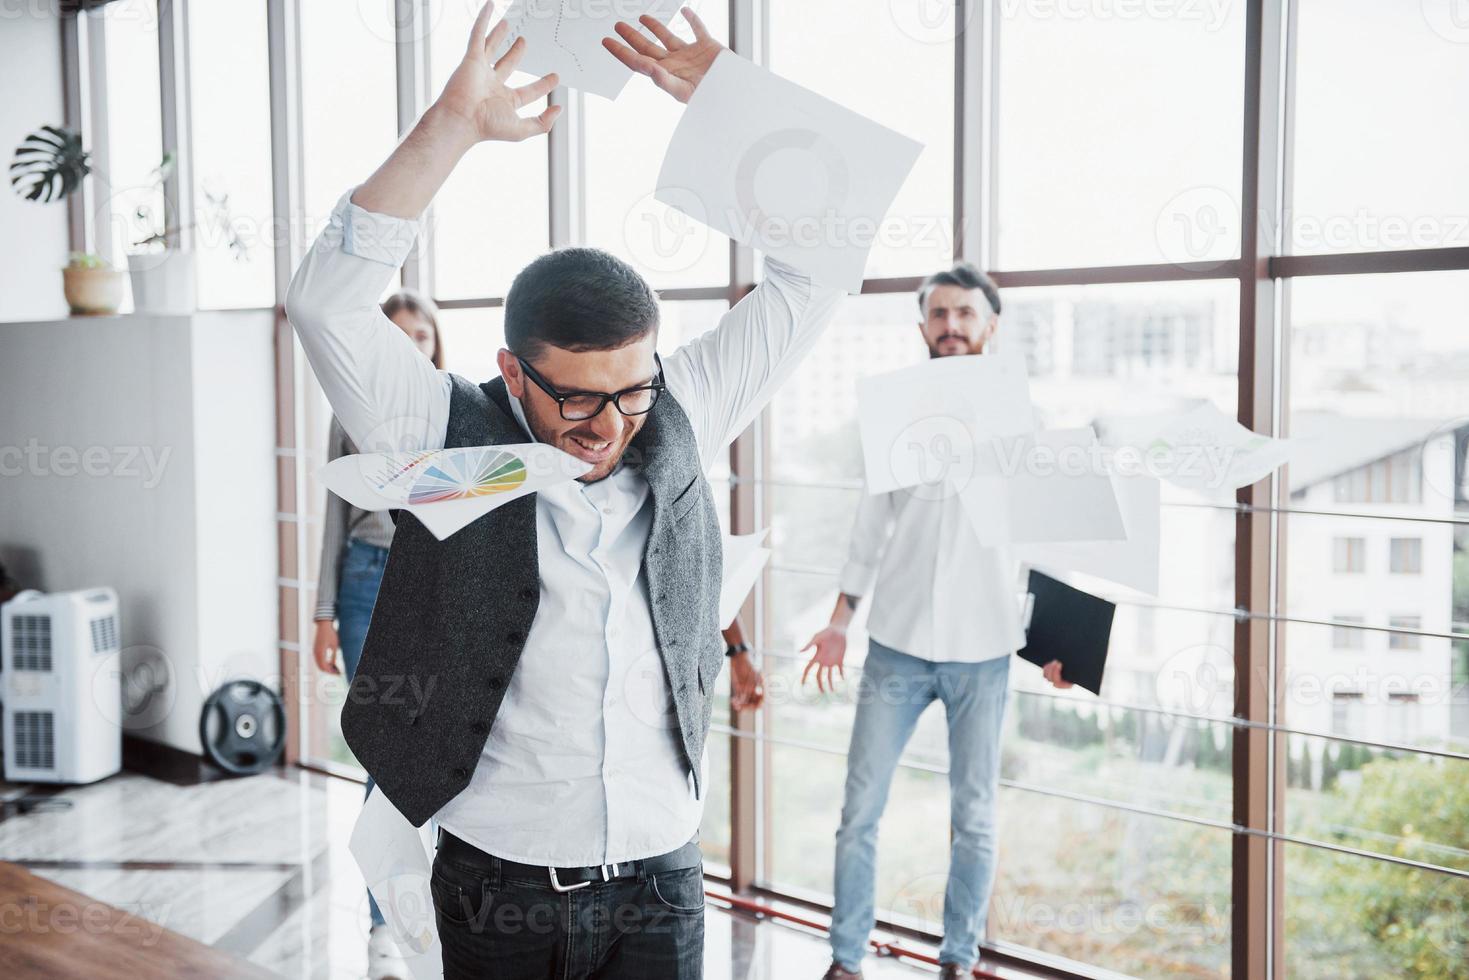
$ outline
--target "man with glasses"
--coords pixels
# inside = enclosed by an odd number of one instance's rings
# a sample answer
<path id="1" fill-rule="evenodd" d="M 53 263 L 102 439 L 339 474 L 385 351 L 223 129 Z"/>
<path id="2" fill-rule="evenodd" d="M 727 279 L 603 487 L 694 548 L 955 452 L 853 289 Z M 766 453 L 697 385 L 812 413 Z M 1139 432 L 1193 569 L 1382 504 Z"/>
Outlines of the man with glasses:
<path id="1" fill-rule="evenodd" d="M 1002 550 L 980 545 L 955 494 L 927 486 L 861 497 L 838 596 L 829 624 L 806 645 L 815 651 L 802 676 L 803 683 L 814 670 L 819 689 L 830 690 L 836 675 L 844 675 L 847 630 L 861 597 L 870 593 L 869 639 L 850 744 L 844 802 L 836 842 L 834 902 L 830 938 L 834 959 L 823 980 L 859 980 L 874 916 L 877 829 L 898 761 L 923 711 L 936 700 L 943 703 L 947 721 L 951 804 L 950 857 L 944 902 L 940 976 L 949 980 L 972 975 L 995 871 L 996 823 L 1001 731 L 1007 698 L 1010 654 L 1025 644 L 1019 611 L 1017 570 Z M 999 326 L 1000 296 L 992 280 L 970 264 L 962 263 L 925 279 L 918 292 L 919 330 L 932 358 L 982 354 Z M 1045 666 L 1044 677 L 1056 687 L 1071 687 L 1060 676 L 1059 660 Z"/>
<path id="2" fill-rule="evenodd" d="M 434 369 L 379 313 L 375 302 L 411 248 L 419 216 L 462 155 L 478 141 L 520 140 L 550 129 L 560 107 L 523 120 L 516 113 L 555 87 L 553 75 L 514 90 L 505 84 L 526 44 L 521 38 L 497 64 L 489 55 L 507 34 L 504 22 L 488 32 L 489 7 L 477 19 L 467 54 L 440 97 L 378 171 L 344 198 L 291 283 L 287 312 L 337 417 L 361 451 L 543 442 L 592 465 L 583 477 L 513 501 L 440 542 L 409 516 L 399 522 L 359 668 L 341 716 L 345 739 L 389 800 L 416 826 L 435 816 L 441 829 L 431 884 L 446 977 L 701 977 L 704 890 L 697 835 L 706 789 L 702 762 L 716 679 L 725 657 L 719 635 L 720 529 L 706 473 L 811 348 L 840 296 L 777 261 L 767 262 L 765 279 L 710 331 L 661 360 L 655 352 L 659 311 L 653 290 L 626 263 L 595 248 L 567 248 L 539 257 L 517 276 L 506 298 L 499 378 L 482 386 Z M 608 50 L 685 103 L 722 49 L 690 11 L 684 12 L 696 39 L 686 43 L 652 18 L 641 20 L 660 44 L 622 23 Z"/>

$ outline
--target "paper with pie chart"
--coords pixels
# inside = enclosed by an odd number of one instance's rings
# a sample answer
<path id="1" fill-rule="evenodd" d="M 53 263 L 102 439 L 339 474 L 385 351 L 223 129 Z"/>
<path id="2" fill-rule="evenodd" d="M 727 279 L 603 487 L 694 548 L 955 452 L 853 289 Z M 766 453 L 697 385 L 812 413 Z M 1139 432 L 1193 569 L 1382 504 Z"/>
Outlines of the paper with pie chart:
<path id="1" fill-rule="evenodd" d="M 593 466 L 553 447 L 540 444 L 504 445 L 350 455 L 331 461 L 317 474 L 328 489 L 359 509 L 373 511 L 399 509 L 410 511 L 440 541 L 493 510 L 521 497 L 578 478 Z"/>

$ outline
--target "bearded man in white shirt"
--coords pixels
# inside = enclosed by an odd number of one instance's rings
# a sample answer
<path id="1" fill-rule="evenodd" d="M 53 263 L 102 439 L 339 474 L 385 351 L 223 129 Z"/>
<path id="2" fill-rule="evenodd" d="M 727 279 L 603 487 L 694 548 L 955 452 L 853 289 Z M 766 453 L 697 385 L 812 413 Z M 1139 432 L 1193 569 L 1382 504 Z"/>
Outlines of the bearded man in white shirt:
<path id="1" fill-rule="evenodd" d="M 862 596 L 872 594 L 868 619 L 869 647 L 860 683 L 835 860 L 835 897 L 830 938 L 834 958 L 824 980 L 858 980 L 873 923 L 877 830 L 897 763 L 923 711 L 935 700 L 943 702 L 948 723 L 951 802 L 951 857 L 945 897 L 941 976 L 949 980 L 972 974 L 994 877 L 1000 738 L 1008 690 L 1010 655 L 1025 644 L 1017 596 L 1017 570 L 1001 549 L 980 546 L 956 496 L 937 484 L 862 497 L 831 622 L 803 648 L 816 650 L 803 673 L 803 683 L 814 670 L 818 687 L 826 691 L 843 671 L 848 626 Z M 918 291 L 919 329 L 932 357 L 981 355 L 998 328 L 1001 301 L 993 281 L 970 264 L 962 263 L 927 278 Z M 1061 679 L 1059 661 L 1045 666 L 1044 677 L 1059 688 L 1072 686 Z"/>
<path id="2" fill-rule="evenodd" d="M 524 53 L 523 36 L 496 62 L 492 56 L 508 35 L 505 21 L 489 31 L 489 4 L 476 21 L 465 56 L 438 99 L 378 171 L 343 198 L 291 283 L 286 310 L 337 418 L 362 452 L 543 442 L 590 464 L 590 473 L 506 504 L 439 542 L 410 514 L 399 519 L 362 657 L 341 716 L 344 737 L 386 797 L 415 827 L 435 818 L 441 831 L 430 884 L 447 978 L 696 978 L 703 975 L 703 883 L 697 836 L 706 788 L 703 761 L 715 681 L 726 657 L 719 636 L 720 532 L 706 473 L 813 347 L 841 295 L 770 259 L 762 282 L 711 330 L 661 360 L 657 355 L 658 298 L 623 261 L 593 248 L 565 249 L 540 257 L 517 276 L 506 299 L 499 378 L 481 385 L 435 369 L 381 313 L 376 302 L 413 245 L 418 218 L 463 155 L 480 141 L 517 141 L 549 130 L 560 107 L 523 119 L 518 112 L 553 89 L 554 74 L 517 89 L 505 83 Z M 717 57 L 731 57 L 685 9 L 695 39 L 688 43 L 649 16 L 640 20 L 656 42 L 625 23 L 604 44 L 615 56 L 683 103 L 698 86 L 727 84 L 706 74 Z M 687 110 L 710 112 L 741 95 L 726 90 Z"/>

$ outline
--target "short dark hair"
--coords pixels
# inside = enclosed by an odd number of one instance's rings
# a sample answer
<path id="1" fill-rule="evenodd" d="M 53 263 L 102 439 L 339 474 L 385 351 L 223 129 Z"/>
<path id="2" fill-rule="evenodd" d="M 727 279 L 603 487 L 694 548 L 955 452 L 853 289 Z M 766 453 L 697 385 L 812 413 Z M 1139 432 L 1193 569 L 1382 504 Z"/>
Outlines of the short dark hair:
<path id="1" fill-rule="evenodd" d="M 659 326 L 659 310 L 655 294 L 642 277 L 625 262 L 598 248 L 573 247 L 556 250 L 537 258 L 517 275 L 505 300 L 504 331 L 507 349 L 518 356 L 533 360 L 547 345 L 574 351 L 615 350 L 639 340 Z"/>
<path id="2" fill-rule="evenodd" d="M 918 290 L 917 298 L 921 313 L 926 313 L 926 302 L 929 295 L 936 286 L 945 285 L 957 286 L 966 289 L 980 289 L 995 314 L 999 314 L 1001 310 L 1001 302 L 998 288 L 990 277 L 969 262 L 958 262 L 950 269 L 937 272 L 925 279 Z"/>

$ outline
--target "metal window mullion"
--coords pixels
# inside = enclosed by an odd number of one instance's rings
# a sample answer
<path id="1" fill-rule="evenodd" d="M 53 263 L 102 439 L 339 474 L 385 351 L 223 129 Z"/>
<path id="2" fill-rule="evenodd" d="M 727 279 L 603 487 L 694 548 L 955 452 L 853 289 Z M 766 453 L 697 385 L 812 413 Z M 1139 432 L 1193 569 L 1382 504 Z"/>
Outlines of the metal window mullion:
<path id="1" fill-rule="evenodd" d="M 758 743 L 747 738 L 730 738 L 730 887 L 735 892 L 747 892 L 760 876 L 762 835 L 760 815 L 763 795 L 760 787 L 761 769 Z M 766 423 L 767 407 L 730 446 L 730 532 L 737 534 L 756 532 L 762 524 L 757 488 L 753 481 L 739 479 L 741 474 L 759 472 L 760 430 Z M 756 0 L 730 0 L 728 34 L 731 50 L 754 60 L 760 46 L 757 41 Z M 732 307 L 754 284 L 754 250 L 731 239 L 725 297 Z M 763 585 L 766 577 L 762 574 L 761 583 L 741 607 L 741 621 L 752 647 L 763 648 Z M 762 719 L 768 708 L 758 712 L 731 712 L 731 729 L 752 737 L 763 730 Z"/>
<path id="2" fill-rule="evenodd" d="M 984 270 L 995 262 L 996 201 L 994 145 L 996 141 L 998 24 L 994 4 L 986 0 L 954 0 L 957 31 L 955 38 L 955 191 L 955 259 L 968 260 Z"/>
<path id="3" fill-rule="evenodd" d="M 173 166 L 163 181 L 165 246 L 171 249 L 188 249 L 193 247 L 196 238 L 194 197 L 188 25 L 186 4 L 178 0 L 158 0 L 158 37 L 162 152 L 173 153 Z"/>
<path id="4" fill-rule="evenodd" d="M 299 0 L 268 0 L 267 15 L 270 85 L 273 233 L 271 237 L 275 274 L 275 297 L 277 304 L 283 304 L 293 269 L 304 251 L 304 151 L 302 131 Z"/>
<path id="5" fill-rule="evenodd" d="M 1277 329 L 1278 296 L 1267 263 L 1279 250 L 1283 14 L 1287 0 L 1251 0 L 1246 9 L 1241 184 L 1241 254 L 1237 266 L 1239 294 L 1239 358 L 1238 421 L 1247 428 L 1269 435 L 1278 434 Z M 1232 840 L 1232 975 L 1247 980 L 1267 980 L 1278 971 L 1283 919 L 1283 879 L 1276 876 L 1280 851 L 1265 835 L 1279 830 L 1285 798 L 1285 742 L 1267 730 L 1251 727 L 1236 730 L 1233 759 L 1233 823 L 1239 828 Z M 1273 476 L 1239 491 L 1238 502 L 1245 507 L 1236 518 L 1236 606 L 1243 610 L 1266 609 L 1272 613 L 1283 598 L 1275 563 L 1276 515 L 1254 509 L 1278 506 L 1281 478 Z M 1252 616 L 1239 619 L 1235 632 L 1235 716 L 1251 723 L 1276 723 L 1283 704 L 1284 661 L 1272 622 Z"/>
<path id="6" fill-rule="evenodd" d="M 87 15 L 78 13 L 61 19 L 61 43 L 64 113 L 64 125 L 69 129 L 82 134 L 85 141 L 91 136 L 87 97 L 89 60 L 86 55 L 88 24 Z M 68 250 L 75 252 L 91 251 L 92 227 L 90 202 L 95 193 L 92 179 L 88 176 L 77 190 L 67 197 Z"/>
<path id="7" fill-rule="evenodd" d="M 83 119 L 91 131 L 85 135 L 93 172 L 87 183 L 88 194 L 84 201 L 91 233 L 91 250 L 105 262 L 116 265 L 121 257 L 116 254 L 112 232 L 111 197 L 110 129 L 108 105 L 106 35 L 107 27 L 106 8 L 75 14 L 77 18 L 86 18 L 85 30 L 80 31 L 80 57 L 85 62 L 84 81 L 82 85 Z"/>
<path id="8" fill-rule="evenodd" d="M 563 106 L 563 113 L 548 135 L 548 204 L 550 244 L 553 249 L 584 243 L 586 222 L 585 180 L 586 156 L 585 125 L 585 102 L 581 92 L 560 86 L 550 93 L 549 104 Z"/>
<path id="9" fill-rule="evenodd" d="M 400 140 L 412 128 L 426 106 L 430 85 L 430 57 L 428 32 L 425 28 L 425 18 L 431 16 L 424 3 L 397 0 L 393 4 L 395 39 L 395 64 L 397 127 Z M 424 230 L 416 239 L 402 267 L 402 282 L 405 287 L 433 294 L 433 209 L 431 204 L 424 217 Z M 428 0 L 432 3 L 442 3 L 448 0 Z"/>
<path id="10" fill-rule="evenodd" d="M 304 160 L 302 125 L 299 0 L 268 0 L 267 13 L 272 185 L 272 233 L 270 239 L 274 271 L 274 295 L 278 310 L 282 311 L 294 268 L 304 249 Z M 305 446 L 304 359 L 293 330 L 276 330 L 277 344 L 287 344 L 289 351 L 276 350 L 277 411 L 284 401 L 289 403 L 293 415 L 289 420 L 277 419 L 277 433 L 286 421 L 292 433 L 295 516 L 292 532 L 299 561 L 306 562 L 309 534 L 306 470 L 302 456 Z M 308 636 L 308 605 L 305 591 L 298 591 L 296 605 L 297 651 L 290 655 L 282 643 L 281 660 L 282 677 L 292 677 L 296 690 L 305 690 L 307 662 L 298 652 Z M 311 702 L 296 698 L 288 713 L 289 738 L 288 759 L 310 758 L 311 712 L 302 708 Z M 291 392 L 288 400 L 279 396 L 282 388 Z M 285 509 L 277 501 L 277 512 Z"/>

